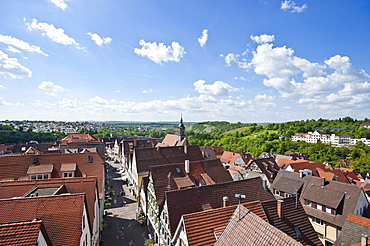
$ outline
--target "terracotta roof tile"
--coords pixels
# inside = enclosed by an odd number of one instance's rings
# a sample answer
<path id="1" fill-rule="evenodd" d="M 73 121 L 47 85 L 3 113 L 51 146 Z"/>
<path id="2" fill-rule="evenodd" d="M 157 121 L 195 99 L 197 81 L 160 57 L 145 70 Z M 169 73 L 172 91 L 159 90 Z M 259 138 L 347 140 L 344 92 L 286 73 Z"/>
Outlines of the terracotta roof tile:
<path id="1" fill-rule="evenodd" d="M 235 198 L 235 194 L 243 194 L 247 196 L 243 201 L 245 202 L 275 200 L 273 196 L 269 191 L 263 189 L 262 184 L 262 180 L 259 178 L 252 178 L 250 179 L 230 182 L 220 183 L 212 185 L 203 186 L 181 190 L 169 191 L 165 193 L 169 218 L 171 234 L 173 234 L 182 215 L 190 213 L 198 212 L 203 210 L 202 205 L 209 204 L 214 208 L 220 208 L 223 204 L 223 197 L 226 196 L 229 198 L 229 204 L 232 205 L 238 204 L 239 200 Z"/>
<path id="2" fill-rule="evenodd" d="M 46 168 L 45 172 L 47 172 L 52 164 L 54 167 L 51 174 L 51 178 L 62 178 L 61 168 L 63 164 L 77 163 L 75 174 L 75 177 L 80 177 L 87 176 L 98 177 L 99 197 L 102 198 L 102 187 L 104 169 L 103 158 L 97 153 L 76 153 L 70 154 L 58 153 L 56 154 L 47 154 L 37 155 L 37 166 L 33 164 L 35 156 L 20 155 L 18 156 L 0 156 L 0 181 L 8 181 L 16 179 L 25 180 L 29 180 L 29 177 L 27 173 L 29 167 Z M 90 157 L 91 162 L 89 162 L 89 155 Z"/>
<path id="3" fill-rule="evenodd" d="M 6 182 L 0 182 L 0 199 L 4 199 L 16 197 L 22 197 L 24 196 L 36 187 L 39 188 L 58 187 L 59 191 L 59 187 L 63 186 L 64 188 L 61 192 L 67 192 L 72 194 L 81 193 L 86 193 L 86 201 L 87 211 L 89 218 L 90 226 L 94 225 L 93 224 L 94 218 L 94 206 L 96 198 L 97 182 L 98 184 L 97 177 L 82 177 L 78 178 L 65 178 L 61 179 L 39 180 L 12 181 Z"/>
<path id="4" fill-rule="evenodd" d="M 231 218 L 226 227 L 214 245 L 216 246 L 221 245 L 274 245 L 278 246 L 283 245 L 302 245 L 302 244 L 268 223 L 243 206 L 238 206 L 235 210 Z"/>
<path id="5" fill-rule="evenodd" d="M 218 235 L 223 231 L 225 227 L 235 210 L 238 205 L 230 205 L 232 206 L 223 207 L 195 213 L 187 214 L 183 215 L 185 227 L 186 232 L 189 245 L 212 245 L 216 242 L 215 233 Z M 262 217 L 266 222 L 267 220 L 261 205 L 259 202 L 251 202 L 249 203 L 244 203 L 243 205 Z"/>
<path id="6" fill-rule="evenodd" d="M 79 245 L 82 229 L 82 219 L 84 204 L 84 194 L 77 194 L 75 195 L 66 195 L 31 198 L 25 198 L 4 200 L 0 200 L 0 211 L 2 211 L 0 217 L 0 224 L 11 223 L 15 223 L 23 221 L 30 221 L 36 218 L 40 219 L 44 222 L 45 229 L 53 245 Z"/>
<path id="7" fill-rule="evenodd" d="M 168 174 L 171 173 L 170 178 L 170 189 L 172 190 L 177 188 L 177 184 L 175 183 L 174 178 L 185 177 L 185 162 L 183 163 L 165 165 L 151 166 L 151 174 L 153 181 L 155 192 L 157 202 L 159 206 L 162 206 L 164 201 L 165 195 L 165 191 L 168 191 Z M 202 179 L 208 184 L 213 183 L 206 176 L 202 176 L 205 174 L 209 177 L 216 183 L 232 181 L 230 174 L 226 172 L 219 159 L 213 160 L 207 160 L 190 162 L 189 165 L 190 168 L 188 176 L 193 183 L 195 180 L 200 184 Z"/>
<path id="8" fill-rule="evenodd" d="M 163 147 L 151 148 L 134 149 L 134 155 L 136 159 L 137 171 L 138 175 L 147 175 L 149 171 L 151 166 L 162 165 L 166 164 L 179 163 L 183 162 L 186 160 L 194 161 L 205 160 L 201 152 L 199 146 L 193 145 L 187 146 Z"/>
<path id="9" fill-rule="evenodd" d="M 0 224 L 0 245 L 13 245 L 32 246 L 37 245 L 40 231 L 45 233 L 44 236 L 49 244 L 47 245 L 51 245 L 49 239 L 44 230 L 41 220 L 36 220 L 34 221 L 25 222 L 6 224 Z"/>
<path id="10" fill-rule="evenodd" d="M 290 197 L 288 198 L 284 198 L 282 204 L 283 216 L 283 220 L 279 216 L 277 208 L 278 204 L 277 200 L 264 202 L 261 203 L 268 219 L 270 224 L 274 226 L 296 240 L 300 242 L 304 245 L 322 245 L 322 244 L 310 222 L 300 202 L 294 197 Z M 297 227 L 301 233 L 301 236 L 298 236 L 293 227 Z"/>
<path id="11" fill-rule="evenodd" d="M 351 214 L 349 214 L 347 218 L 347 222 L 348 221 L 364 226 L 365 226 L 370 228 L 370 219 L 368 218 L 358 216 Z"/>

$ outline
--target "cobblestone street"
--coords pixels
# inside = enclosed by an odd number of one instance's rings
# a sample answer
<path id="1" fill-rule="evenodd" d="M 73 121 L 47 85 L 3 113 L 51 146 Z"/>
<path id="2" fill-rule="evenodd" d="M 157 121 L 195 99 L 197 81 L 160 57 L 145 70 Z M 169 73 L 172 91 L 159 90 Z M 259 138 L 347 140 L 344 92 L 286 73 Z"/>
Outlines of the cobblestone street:
<path id="1" fill-rule="evenodd" d="M 108 246 L 143 245 L 146 239 L 148 239 L 148 231 L 147 227 L 142 225 L 136 221 L 137 213 L 137 203 L 135 198 L 129 191 L 127 186 L 123 182 L 121 174 L 115 171 L 121 166 L 117 163 L 110 162 L 111 166 L 109 167 L 108 172 L 110 179 L 107 189 L 114 193 L 111 206 L 106 207 L 105 211 L 112 213 L 104 217 L 104 221 L 106 225 L 103 229 L 102 238 L 104 241 L 103 245 Z M 125 195 L 121 196 L 121 191 L 124 191 Z M 121 203 L 126 200 L 126 205 Z M 113 185 L 113 188 L 108 188 Z"/>

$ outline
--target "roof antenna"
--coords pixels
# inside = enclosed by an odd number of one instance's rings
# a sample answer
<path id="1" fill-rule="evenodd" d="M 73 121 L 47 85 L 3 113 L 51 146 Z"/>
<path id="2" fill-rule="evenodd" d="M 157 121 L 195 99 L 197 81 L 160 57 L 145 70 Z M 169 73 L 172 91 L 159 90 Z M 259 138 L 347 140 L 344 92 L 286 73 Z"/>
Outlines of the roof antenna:
<path id="1" fill-rule="evenodd" d="M 168 180 L 168 185 L 167 188 L 169 192 L 171 189 L 170 181 L 171 173 L 170 171 L 167 176 Z"/>
<path id="2" fill-rule="evenodd" d="M 247 197 L 245 195 L 237 194 L 235 194 L 235 196 L 239 201 L 239 214 L 238 223 L 240 220 L 240 207 L 241 199 L 245 199 Z"/>

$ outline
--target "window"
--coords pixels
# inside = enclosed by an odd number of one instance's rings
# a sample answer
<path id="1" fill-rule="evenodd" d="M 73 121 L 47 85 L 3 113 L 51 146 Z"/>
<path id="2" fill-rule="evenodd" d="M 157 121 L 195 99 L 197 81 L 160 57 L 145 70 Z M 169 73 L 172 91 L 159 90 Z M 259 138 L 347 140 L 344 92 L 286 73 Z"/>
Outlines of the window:
<path id="1" fill-rule="evenodd" d="M 306 200 L 306 205 L 312 207 L 312 202 L 310 200 Z"/>
<path id="2" fill-rule="evenodd" d="M 286 192 L 284 197 L 287 197 L 285 198 L 290 197 L 292 196 L 292 195 L 288 193 L 287 194 Z"/>
<path id="3" fill-rule="evenodd" d="M 318 218 L 314 217 L 312 219 L 313 223 L 318 224 L 322 226 L 323 226 L 324 223 L 322 222 L 324 221 Z"/>
<path id="4" fill-rule="evenodd" d="M 63 178 L 73 178 L 74 176 L 74 172 L 63 172 Z"/>
<path id="5" fill-rule="evenodd" d="M 275 190 L 275 194 L 278 195 L 280 195 L 280 191 L 279 190 Z"/>
<path id="6" fill-rule="evenodd" d="M 88 156 L 88 161 L 89 163 L 93 162 L 93 157 L 92 156 Z"/>
<path id="7" fill-rule="evenodd" d="M 83 230 L 85 227 L 85 215 L 84 214 L 82 220 Z"/>
<path id="8" fill-rule="evenodd" d="M 332 208 L 328 206 L 326 206 L 326 211 L 325 209 L 326 213 L 330 213 L 331 215 Z"/>
<path id="9" fill-rule="evenodd" d="M 323 205 L 318 203 L 317 204 L 317 208 L 318 210 L 322 210 Z"/>
<path id="10" fill-rule="evenodd" d="M 301 233 L 298 227 L 294 227 L 294 229 L 298 237 L 301 237 Z"/>
<path id="11" fill-rule="evenodd" d="M 36 180 L 49 179 L 49 174 L 36 174 L 28 176 L 30 177 L 30 180 Z"/>

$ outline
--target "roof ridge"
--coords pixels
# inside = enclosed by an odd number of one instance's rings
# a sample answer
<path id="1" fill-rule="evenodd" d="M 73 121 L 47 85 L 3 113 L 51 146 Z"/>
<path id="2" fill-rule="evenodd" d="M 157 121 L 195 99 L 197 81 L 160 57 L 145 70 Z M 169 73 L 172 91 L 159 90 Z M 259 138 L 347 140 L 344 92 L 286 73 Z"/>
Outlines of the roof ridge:
<path id="1" fill-rule="evenodd" d="M 251 177 L 253 178 L 239 180 L 235 181 L 233 180 L 231 181 L 221 182 L 213 184 L 206 185 L 202 186 L 190 187 L 191 188 L 181 189 L 175 190 L 165 191 L 165 193 L 180 192 L 181 191 L 195 189 L 204 187 L 208 187 L 220 185 L 229 183 L 244 182 L 247 180 L 260 179 L 260 177 Z"/>
<path id="2" fill-rule="evenodd" d="M 22 157 L 24 156 L 36 158 L 39 156 L 51 156 L 64 155 L 68 154 L 69 155 L 75 155 L 92 154 L 100 154 L 97 152 L 84 152 L 82 153 L 46 153 L 34 155 L 1 155 L 0 158 L 14 158 L 22 156 Z"/>
<path id="3" fill-rule="evenodd" d="M 59 198 L 63 197 L 67 197 L 76 196 L 76 199 L 79 196 L 84 198 L 85 197 L 85 193 L 72 193 L 74 194 L 68 193 L 63 193 L 65 194 L 60 194 L 51 196 L 47 196 L 29 197 L 17 197 L 2 199 L 0 199 L 0 202 L 5 201 L 21 200 L 30 199 L 43 199 L 43 200 Z"/>
<path id="4" fill-rule="evenodd" d="M 40 180 L 10 180 L 0 181 L 0 186 L 5 185 L 22 185 L 22 183 L 28 183 L 26 182 L 38 184 L 39 182 L 42 183 L 53 183 L 53 181 L 62 181 L 62 180 L 68 183 L 70 183 L 77 182 L 81 180 L 86 181 L 90 181 L 97 180 L 97 176 L 85 176 L 87 177 L 82 177 L 64 178 L 55 178 Z"/>

